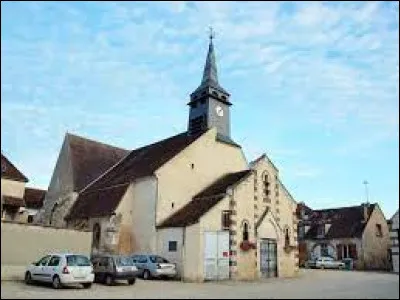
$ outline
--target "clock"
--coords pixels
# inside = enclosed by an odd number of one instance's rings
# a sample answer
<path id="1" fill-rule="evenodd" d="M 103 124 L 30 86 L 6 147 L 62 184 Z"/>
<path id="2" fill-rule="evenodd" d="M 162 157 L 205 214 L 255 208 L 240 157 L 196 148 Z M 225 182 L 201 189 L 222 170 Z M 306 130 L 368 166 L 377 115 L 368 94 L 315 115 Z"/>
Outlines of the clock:
<path id="1" fill-rule="evenodd" d="M 222 107 L 218 106 L 215 108 L 215 109 L 218 116 L 221 117 L 222 117 L 224 112 L 223 111 Z"/>

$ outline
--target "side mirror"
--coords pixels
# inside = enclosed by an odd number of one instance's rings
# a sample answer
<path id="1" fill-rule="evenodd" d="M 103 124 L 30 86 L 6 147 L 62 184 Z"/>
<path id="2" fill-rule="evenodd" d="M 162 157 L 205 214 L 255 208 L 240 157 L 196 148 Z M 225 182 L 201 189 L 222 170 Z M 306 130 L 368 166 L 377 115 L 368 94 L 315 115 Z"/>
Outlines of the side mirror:
<path id="1" fill-rule="evenodd" d="M 33 265 L 37 266 L 38 264 L 38 262 L 32 262 L 32 266 Z"/>

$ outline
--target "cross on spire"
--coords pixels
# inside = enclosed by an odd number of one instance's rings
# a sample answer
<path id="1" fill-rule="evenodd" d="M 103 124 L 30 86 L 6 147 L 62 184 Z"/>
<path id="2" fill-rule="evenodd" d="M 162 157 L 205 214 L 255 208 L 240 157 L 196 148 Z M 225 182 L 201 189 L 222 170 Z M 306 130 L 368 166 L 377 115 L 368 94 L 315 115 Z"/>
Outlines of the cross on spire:
<path id="1" fill-rule="evenodd" d="M 211 41 L 215 36 L 215 32 L 214 32 L 212 27 L 210 25 L 209 30 L 209 37 Z"/>

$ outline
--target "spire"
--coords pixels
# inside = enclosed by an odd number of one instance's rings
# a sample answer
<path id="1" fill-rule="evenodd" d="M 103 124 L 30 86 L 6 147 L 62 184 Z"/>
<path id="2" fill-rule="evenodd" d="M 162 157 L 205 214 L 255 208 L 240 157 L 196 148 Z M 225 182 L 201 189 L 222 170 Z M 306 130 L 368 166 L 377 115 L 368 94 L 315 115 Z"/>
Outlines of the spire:
<path id="1" fill-rule="evenodd" d="M 201 84 L 202 85 L 210 84 L 211 83 L 218 84 L 218 80 L 216 62 L 213 43 L 214 34 L 212 29 L 210 26 L 210 32 L 209 39 L 210 39 L 208 52 L 206 62 L 203 73 L 203 76 Z"/>

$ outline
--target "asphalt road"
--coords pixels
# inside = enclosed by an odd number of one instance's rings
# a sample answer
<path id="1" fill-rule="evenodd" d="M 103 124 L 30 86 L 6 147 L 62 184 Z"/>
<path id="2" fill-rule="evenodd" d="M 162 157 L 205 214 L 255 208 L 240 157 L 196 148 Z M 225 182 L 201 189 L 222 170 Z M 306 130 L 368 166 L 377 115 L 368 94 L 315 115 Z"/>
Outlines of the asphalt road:
<path id="1" fill-rule="evenodd" d="M 1 281 L 1 299 L 16 298 L 35 298 L 39 299 L 76 298 L 146 298 L 150 299 L 195 298 L 201 299 L 214 298 L 234 299 L 275 298 L 293 298 L 301 299 L 310 298 L 319 299 L 323 298 L 362 299 L 399 299 L 399 275 L 384 273 L 348 271 L 316 270 L 301 270 L 298 278 L 284 279 L 277 278 L 252 282 L 238 282 L 232 281 L 200 283 L 184 283 L 177 281 L 169 281 L 153 280 L 149 281 L 137 280 L 136 285 L 130 286 L 123 282 L 111 287 L 95 284 L 88 291 L 79 287 L 66 288 L 59 290 L 54 290 L 48 286 L 38 285 L 28 286 L 21 282 Z"/>

